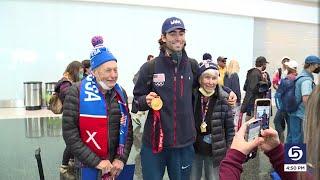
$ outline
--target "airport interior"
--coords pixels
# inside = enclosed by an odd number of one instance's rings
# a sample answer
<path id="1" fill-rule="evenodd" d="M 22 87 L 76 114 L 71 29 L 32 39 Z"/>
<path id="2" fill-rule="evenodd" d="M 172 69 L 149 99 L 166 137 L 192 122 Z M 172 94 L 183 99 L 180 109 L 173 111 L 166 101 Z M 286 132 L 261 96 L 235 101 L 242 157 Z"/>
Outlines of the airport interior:
<path id="1" fill-rule="evenodd" d="M 158 41 L 161 37 L 163 23 L 167 18 L 174 17 L 180 18 L 184 24 L 183 28 L 185 35 L 185 51 L 188 57 L 193 58 L 199 63 L 203 60 L 204 53 L 209 53 L 216 64 L 220 56 L 225 58 L 227 64 L 232 60 L 238 61 L 240 69 L 238 73 L 241 98 L 239 105 L 244 99 L 246 93 L 243 89 L 249 69 L 255 67 L 256 57 L 263 56 L 267 60 L 266 71 L 271 79 L 281 66 L 282 60 L 287 57 L 297 63 L 296 69 L 298 74 L 303 71 L 306 58 L 311 55 L 319 58 L 320 53 L 319 42 L 319 0 L 250 0 L 246 1 L 168 0 L 60 0 L 0 0 L 0 71 L 9 76 L 2 83 L 0 98 L 0 142 L 1 146 L 0 161 L 0 180 L 30 180 L 41 179 L 41 173 L 47 180 L 65 179 L 59 170 L 66 145 L 63 136 L 63 113 L 55 114 L 48 107 L 58 81 L 62 78 L 69 63 L 76 61 L 91 60 L 90 54 L 93 48 L 91 41 L 94 36 L 103 36 L 103 44 L 117 60 L 118 76 L 117 83 L 125 90 L 128 97 L 128 108 L 132 109 L 135 85 L 132 79 L 146 61 L 149 54 L 157 57 L 161 55 Z M 143 179 L 140 154 L 145 123 L 150 110 L 134 113 L 130 111 L 133 127 L 133 143 L 126 165 L 134 165 L 134 173 L 123 179 Z M 271 175 L 273 169 L 268 157 L 259 150 L 256 157 L 243 164 L 242 180 L 267 180 L 276 179 Z M 269 126 L 275 129 L 274 120 L 277 110 L 275 99 L 276 90 L 271 85 L 270 90 L 271 108 L 269 116 Z M 320 83 L 320 73 L 313 73 L 315 86 Z M 167 169 L 162 179 L 169 179 Z M 40 167 L 36 155 L 41 155 Z M 287 127 L 283 133 L 286 141 Z M 205 179 L 203 174 L 201 179 Z"/>

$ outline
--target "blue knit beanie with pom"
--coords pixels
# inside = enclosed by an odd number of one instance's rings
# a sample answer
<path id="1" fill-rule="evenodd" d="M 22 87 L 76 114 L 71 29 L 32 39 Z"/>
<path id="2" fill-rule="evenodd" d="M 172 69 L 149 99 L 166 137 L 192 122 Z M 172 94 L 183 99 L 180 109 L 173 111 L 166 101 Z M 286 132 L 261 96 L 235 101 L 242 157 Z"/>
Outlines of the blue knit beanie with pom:
<path id="1" fill-rule="evenodd" d="M 91 40 L 91 42 L 94 47 L 94 48 L 91 53 L 90 56 L 91 69 L 93 70 L 95 69 L 104 63 L 110 61 L 115 61 L 117 62 L 116 58 L 113 55 L 103 44 L 103 38 L 100 36 L 94 36 Z"/>

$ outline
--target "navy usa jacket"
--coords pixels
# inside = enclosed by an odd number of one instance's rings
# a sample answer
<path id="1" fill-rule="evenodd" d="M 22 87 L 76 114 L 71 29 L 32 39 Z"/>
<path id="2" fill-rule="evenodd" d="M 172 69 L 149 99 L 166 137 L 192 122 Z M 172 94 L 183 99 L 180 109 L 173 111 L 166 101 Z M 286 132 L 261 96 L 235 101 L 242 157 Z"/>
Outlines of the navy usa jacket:
<path id="1" fill-rule="evenodd" d="M 166 57 L 164 54 L 160 53 L 159 57 L 154 59 L 155 63 L 153 75 L 150 78 L 150 66 L 148 61 L 141 67 L 139 77 L 136 83 L 133 91 L 134 97 L 133 104 L 141 111 L 149 110 L 145 124 L 142 141 L 147 147 L 152 147 L 152 134 L 153 112 L 146 102 L 146 96 L 153 91 L 159 95 L 163 102 L 163 106 L 159 113 L 164 134 L 164 139 L 163 148 L 178 148 L 187 146 L 192 144 L 195 142 L 196 132 L 194 123 L 194 119 L 192 101 L 192 97 L 193 81 L 194 79 L 191 66 L 191 61 L 196 61 L 187 57 L 187 55 L 184 50 L 183 52 L 182 58 L 180 63 L 175 63 L 170 57 Z"/>

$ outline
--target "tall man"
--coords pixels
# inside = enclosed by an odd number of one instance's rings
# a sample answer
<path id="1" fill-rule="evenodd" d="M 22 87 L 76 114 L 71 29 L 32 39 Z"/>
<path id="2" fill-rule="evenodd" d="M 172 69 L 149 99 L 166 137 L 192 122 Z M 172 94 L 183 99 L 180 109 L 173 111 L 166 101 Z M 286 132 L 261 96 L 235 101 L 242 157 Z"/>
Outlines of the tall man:
<path id="1" fill-rule="evenodd" d="M 142 111 L 149 110 L 149 112 L 145 123 L 142 142 L 141 153 L 141 160 L 143 179 L 161 180 L 164 174 L 166 167 L 171 180 L 180 180 L 189 179 L 194 153 L 193 145 L 196 135 L 192 101 L 192 91 L 197 78 L 194 74 L 197 74 L 198 68 L 198 63 L 193 59 L 188 58 L 187 54 L 184 48 L 186 43 L 185 38 L 185 27 L 182 20 L 176 17 L 172 17 L 165 20 L 162 26 L 161 37 L 159 41 L 160 47 L 160 52 L 159 56 L 143 65 L 140 70 L 140 74 L 133 91 L 134 96 L 133 109 Z M 235 103 L 236 96 L 233 92 L 232 101 Z"/>

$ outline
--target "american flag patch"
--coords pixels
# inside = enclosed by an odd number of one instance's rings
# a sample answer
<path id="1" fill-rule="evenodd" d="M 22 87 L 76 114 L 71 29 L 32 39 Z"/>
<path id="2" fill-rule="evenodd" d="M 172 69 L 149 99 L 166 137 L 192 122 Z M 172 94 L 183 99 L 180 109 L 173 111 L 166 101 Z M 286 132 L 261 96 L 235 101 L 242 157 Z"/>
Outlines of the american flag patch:
<path id="1" fill-rule="evenodd" d="M 158 83 L 166 82 L 165 81 L 165 74 L 164 73 L 161 73 L 157 74 L 153 74 L 153 82 Z"/>

